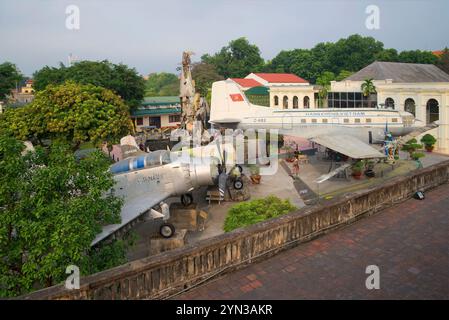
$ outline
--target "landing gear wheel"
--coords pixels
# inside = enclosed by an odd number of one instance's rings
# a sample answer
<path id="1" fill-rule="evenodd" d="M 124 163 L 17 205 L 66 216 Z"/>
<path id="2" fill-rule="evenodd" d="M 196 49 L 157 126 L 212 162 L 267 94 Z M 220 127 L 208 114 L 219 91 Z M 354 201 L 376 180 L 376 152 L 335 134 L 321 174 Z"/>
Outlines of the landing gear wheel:
<path id="1" fill-rule="evenodd" d="M 172 237 L 175 232 L 175 228 L 172 224 L 168 223 L 164 223 L 160 228 L 159 231 L 160 235 L 165 238 L 169 238 Z"/>
<path id="2" fill-rule="evenodd" d="M 191 203 L 192 205 L 193 200 L 193 196 L 190 194 L 183 194 L 181 197 L 181 203 L 186 207 L 190 205 Z"/>
<path id="3" fill-rule="evenodd" d="M 243 187 L 243 181 L 240 179 L 238 179 L 233 182 L 234 189 L 239 190 L 241 190 Z"/>

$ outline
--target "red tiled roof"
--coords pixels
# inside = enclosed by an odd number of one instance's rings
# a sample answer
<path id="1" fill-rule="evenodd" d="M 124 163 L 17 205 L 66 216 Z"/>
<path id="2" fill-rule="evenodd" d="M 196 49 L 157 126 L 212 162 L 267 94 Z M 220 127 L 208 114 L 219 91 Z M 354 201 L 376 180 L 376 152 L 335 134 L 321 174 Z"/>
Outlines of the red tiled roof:
<path id="1" fill-rule="evenodd" d="M 237 83 L 241 86 L 246 88 L 250 88 L 258 86 L 262 86 L 262 84 L 257 81 L 253 79 L 235 78 L 231 78 L 233 81 Z"/>
<path id="2" fill-rule="evenodd" d="M 443 54 L 443 50 L 439 50 L 431 52 L 436 56 L 441 56 Z"/>
<path id="3" fill-rule="evenodd" d="M 307 83 L 309 82 L 293 74 L 283 73 L 255 73 L 255 75 L 256 75 L 271 83 Z"/>

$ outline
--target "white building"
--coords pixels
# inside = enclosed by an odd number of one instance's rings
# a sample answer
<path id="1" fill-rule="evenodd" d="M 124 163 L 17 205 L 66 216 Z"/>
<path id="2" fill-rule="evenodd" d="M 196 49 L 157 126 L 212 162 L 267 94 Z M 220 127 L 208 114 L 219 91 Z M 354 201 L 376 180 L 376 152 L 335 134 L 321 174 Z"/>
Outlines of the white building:
<path id="1" fill-rule="evenodd" d="M 375 62 L 340 82 L 331 81 L 331 89 L 328 95 L 328 108 L 347 108 L 368 107 L 370 103 L 374 106 L 379 105 L 400 110 L 404 110 L 414 114 L 417 120 L 426 124 L 439 120 L 439 127 L 434 129 L 430 133 L 437 137 L 436 151 L 449 154 L 449 75 L 433 65 L 425 64 L 397 63 L 393 62 Z M 361 92 L 361 86 L 366 79 L 373 79 L 377 93 L 368 99 Z"/>
<path id="2" fill-rule="evenodd" d="M 316 87 L 312 85 L 306 80 L 293 74 L 281 73 L 252 73 L 245 77 L 245 79 L 252 79 L 260 83 L 261 85 L 269 88 L 270 98 L 270 106 L 275 107 L 281 106 L 285 109 L 292 109 L 313 108 L 317 107 L 317 102 L 316 95 L 319 91 Z"/>

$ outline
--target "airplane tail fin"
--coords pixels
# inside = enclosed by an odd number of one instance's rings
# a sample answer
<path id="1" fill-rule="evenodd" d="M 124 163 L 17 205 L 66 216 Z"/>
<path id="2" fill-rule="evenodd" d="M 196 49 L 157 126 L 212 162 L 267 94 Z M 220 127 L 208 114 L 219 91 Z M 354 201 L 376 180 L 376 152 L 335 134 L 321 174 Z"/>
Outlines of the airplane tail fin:
<path id="1" fill-rule="evenodd" d="M 242 115 L 250 112 L 249 108 L 250 104 L 247 98 L 234 81 L 229 79 L 227 80 L 214 82 L 212 86 L 212 93 L 210 117 L 210 122 L 215 123 L 238 123 L 242 120 Z"/>
<path id="2" fill-rule="evenodd" d="M 137 144 L 137 143 L 134 137 L 130 135 L 121 138 L 120 143 L 121 150 L 123 159 L 124 159 L 141 155 L 146 155 L 147 153 L 141 150 Z"/>

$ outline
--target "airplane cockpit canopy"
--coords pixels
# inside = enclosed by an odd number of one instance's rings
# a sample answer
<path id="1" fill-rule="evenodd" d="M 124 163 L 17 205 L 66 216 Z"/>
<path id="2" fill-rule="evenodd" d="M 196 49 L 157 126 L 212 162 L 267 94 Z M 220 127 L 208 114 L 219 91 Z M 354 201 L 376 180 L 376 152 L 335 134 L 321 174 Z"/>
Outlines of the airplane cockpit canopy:
<path id="1" fill-rule="evenodd" d="M 135 157 L 131 157 L 120 161 L 114 164 L 110 167 L 110 171 L 114 174 L 124 173 L 127 172 L 139 170 L 147 168 L 155 167 L 167 164 L 171 162 L 170 151 L 166 150 L 158 150 L 145 155 Z"/>

